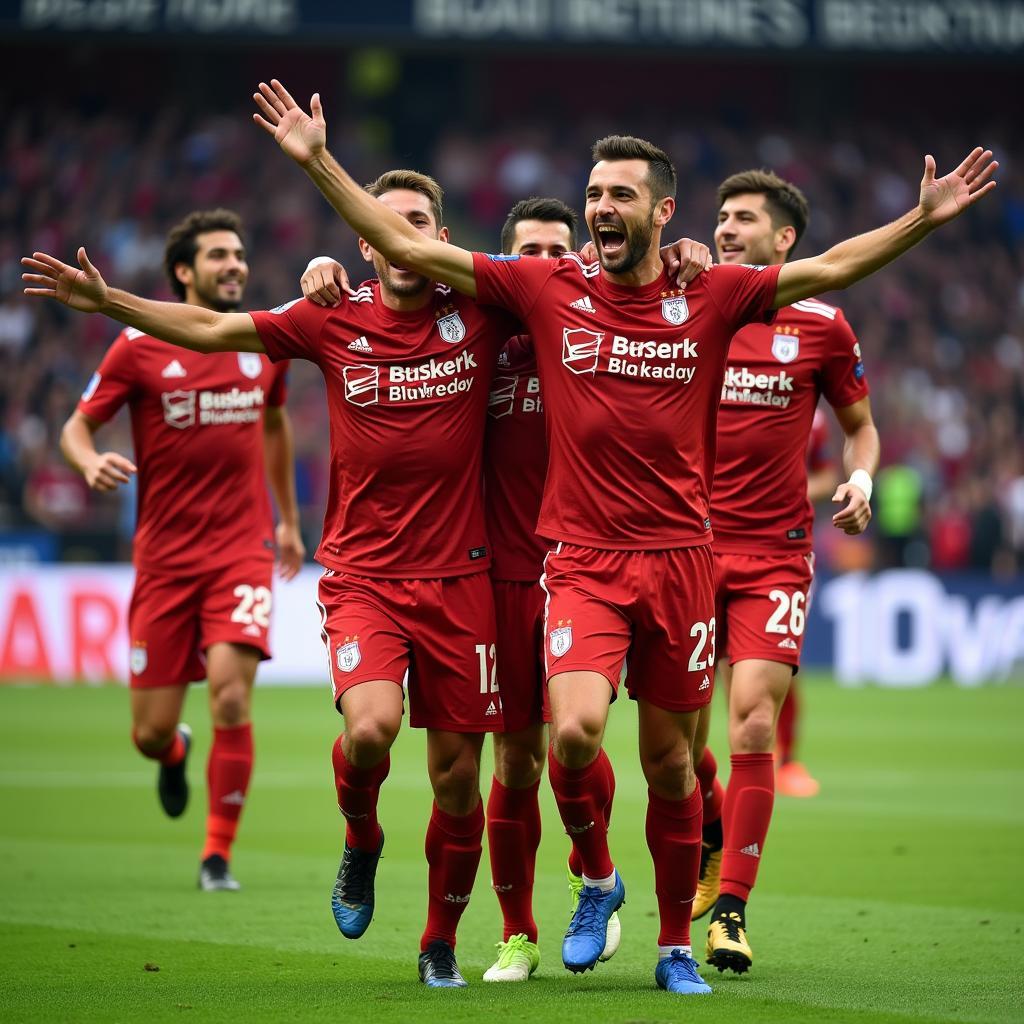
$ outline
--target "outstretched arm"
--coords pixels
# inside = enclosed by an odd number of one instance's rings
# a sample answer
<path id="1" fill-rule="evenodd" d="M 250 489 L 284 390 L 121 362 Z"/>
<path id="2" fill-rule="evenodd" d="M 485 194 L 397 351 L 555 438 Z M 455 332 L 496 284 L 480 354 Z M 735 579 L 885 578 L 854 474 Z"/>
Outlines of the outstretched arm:
<path id="1" fill-rule="evenodd" d="M 995 188 L 996 183 L 991 178 L 998 166 L 990 151 L 977 146 L 955 170 L 941 178 L 935 178 L 935 162 L 932 156 L 926 156 L 918 207 L 888 225 L 844 241 L 818 256 L 785 264 L 779 274 L 774 308 L 780 308 L 800 299 L 849 286 L 883 267 L 914 246 L 936 228 L 959 215 Z"/>
<path id="2" fill-rule="evenodd" d="M 26 270 L 23 276 L 25 295 L 54 299 L 81 312 L 101 313 L 164 341 L 200 352 L 227 351 L 265 351 L 251 317 L 244 313 L 221 313 L 185 303 L 158 302 L 141 298 L 123 290 L 110 288 L 88 258 L 85 247 L 77 251 L 78 268 L 70 266 L 45 253 L 37 252 L 21 261 Z"/>
<path id="3" fill-rule="evenodd" d="M 311 116 L 300 109 L 288 91 L 278 80 L 272 79 L 269 85 L 261 82 L 254 99 L 260 112 L 253 117 L 303 169 L 343 219 L 375 249 L 396 265 L 411 269 L 475 298 L 476 288 L 472 254 L 468 251 L 426 236 L 359 186 L 326 149 L 326 126 L 319 94 L 314 94 L 311 100 Z"/>

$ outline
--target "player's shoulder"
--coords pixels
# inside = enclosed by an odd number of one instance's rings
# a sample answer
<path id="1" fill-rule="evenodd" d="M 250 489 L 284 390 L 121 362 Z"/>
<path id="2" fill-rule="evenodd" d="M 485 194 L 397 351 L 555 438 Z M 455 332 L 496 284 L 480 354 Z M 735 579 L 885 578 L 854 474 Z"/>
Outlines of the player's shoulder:
<path id="1" fill-rule="evenodd" d="M 805 333 L 814 333 L 827 342 L 848 340 L 852 331 L 841 307 L 827 303 L 817 298 L 809 298 L 800 300 L 777 311 L 775 324 L 790 324 L 798 327 Z"/>

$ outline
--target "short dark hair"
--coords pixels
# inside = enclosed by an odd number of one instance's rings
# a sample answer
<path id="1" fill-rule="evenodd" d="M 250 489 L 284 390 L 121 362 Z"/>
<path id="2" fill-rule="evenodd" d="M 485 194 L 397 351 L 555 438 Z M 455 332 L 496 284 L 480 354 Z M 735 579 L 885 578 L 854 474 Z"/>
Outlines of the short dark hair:
<path id="1" fill-rule="evenodd" d="M 438 229 L 443 225 L 443 190 L 440 185 L 434 178 L 416 171 L 404 169 L 394 169 L 384 173 L 375 180 L 365 186 L 365 191 L 376 198 L 390 191 L 401 189 L 417 192 L 425 196 L 429 201 Z"/>
<path id="2" fill-rule="evenodd" d="M 765 207 L 771 218 L 774 227 L 793 226 L 796 235 L 794 243 L 789 252 L 796 248 L 809 223 L 810 214 L 808 201 L 803 193 L 797 186 L 766 169 L 751 169 L 728 176 L 718 187 L 719 210 L 726 200 L 736 195 L 757 194 L 764 196 Z"/>
<path id="3" fill-rule="evenodd" d="M 657 201 L 666 197 L 675 198 L 677 189 L 677 177 L 675 169 L 669 157 L 664 151 L 645 140 L 630 136 L 611 135 L 597 141 L 592 148 L 592 156 L 595 163 L 601 161 L 640 160 L 646 161 L 649 166 L 647 180 L 653 199 Z"/>
<path id="4" fill-rule="evenodd" d="M 533 220 L 549 223 L 561 222 L 568 226 L 570 232 L 571 248 L 575 249 L 578 217 L 573 209 L 557 198 L 543 197 L 531 197 L 514 203 L 501 231 L 501 251 L 506 254 L 511 253 L 516 227 L 520 221 Z"/>
<path id="5" fill-rule="evenodd" d="M 231 231 L 243 238 L 243 228 L 241 219 L 235 212 L 219 208 L 208 211 L 192 211 L 168 233 L 165 248 L 164 265 L 172 290 L 179 300 L 184 301 L 186 296 L 186 288 L 178 279 L 175 273 L 176 265 L 183 264 L 193 267 L 198 248 L 197 236 L 214 231 Z"/>

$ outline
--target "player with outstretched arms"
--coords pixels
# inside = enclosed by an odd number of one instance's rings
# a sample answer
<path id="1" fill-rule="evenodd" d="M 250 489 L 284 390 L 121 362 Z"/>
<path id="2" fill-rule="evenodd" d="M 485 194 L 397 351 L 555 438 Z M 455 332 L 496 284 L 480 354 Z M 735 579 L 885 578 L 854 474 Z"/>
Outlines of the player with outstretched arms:
<path id="1" fill-rule="evenodd" d="M 159 762 L 158 794 L 165 813 L 176 818 L 184 812 L 188 796 L 186 765 L 192 733 L 180 720 L 188 682 L 207 678 L 214 733 L 207 769 L 209 811 L 198 884 L 205 890 L 239 889 L 229 869 L 232 846 L 247 796 L 253 766 L 252 689 L 259 661 L 268 658 L 275 534 L 267 489 L 269 478 L 280 516 L 275 540 L 283 579 L 296 575 L 304 557 L 295 492 L 291 430 L 284 406 L 287 364 L 275 365 L 258 353 L 186 354 L 159 335 L 129 327 L 112 344 L 63 430 L 60 447 L 94 490 L 113 491 L 138 472 L 138 522 L 133 549 L 136 576 L 129 613 L 132 738 L 140 753 Z M 198 312 L 238 310 L 249 273 L 239 217 L 227 210 L 193 212 L 168 234 L 165 263 L 170 284 L 187 309 Z M 97 452 L 93 435 L 126 403 L 130 409 L 135 462 L 115 452 Z"/>
<path id="2" fill-rule="evenodd" d="M 197 352 L 267 353 L 273 361 L 304 357 L 319 366 L 325 377 L 330 424 L 331 476 L 323 536 L 316 558 L 325 568 L 317 594 L 335 702 L 346 726 L 331 750 L 338 803 L 346 824 L 344 849 L 331 903 L 341 934 L 356 940 L 370 925 L 375 903 L 375 877 L 385 838 L 377 817 L 378 797 L 404 713 L 403 680 L 408 672 L 410 725 L 427 729 L 427 769 L 434 797 L 425 843 L 428 863 L 428 910 L 418 964 L 420 979 L 432 987 L 464 987 L 454 954 L 457 924 L 469 901 L 482 851 L 484 816 L 479 791 L 479 763 L 484 734 L 502 726 L 501 702 L 495 675 L 495 624 L 483 513 L 482 444 L 489 389 L 500 349 L 519 323 L 501 309 L 486 307 L 380 255 L 361 239 L 360 250 L 379 278 L 350 292 L 336 309 L 298 299 L 265 313 L 223 313 L 145 300 L 108 287 L 94 267 L 83 274 L 41 253 L 28 262 L 29 293 L 56 298 L 81 311 L 102 312 Z M 431 178 L 411 171 L 391 171 L 367 187 L 376 207 L 388 208 L 414 231 L 444 244 L 441 189 Z"/>
<path id="3" fill-rule="evenodd" d="M 871 477 L 879 462 L 879 437 L 873 422 L 861 348 L 840 309 L 813 297 L 779 308 L 771 324 L 747 324 L 731 340 L 718 417 L 717 459 L 711 496 L 719 672 L 727 687 L 731 773 L 725 794 L 716 776 L 716 761 L 706 744 L 711 705 L 702 710 L 694 756 L 705 801 L 701 874 L 693 917 L 712 911 L 707 943 L 707 960 L 721 970 L 747 971 L 754 959 L 746 935 L 746 906 L 763 856 L 774 801 L 776 722 L 800 660 L 813 567 L 812 537 L 813 511 L 808 496 L 808 442 L 820 395 L 830 403 L 845 436 L 844 467 L 850 479 L 835 490 L 833 524 L 851 535 L 864 531 L 870 518 Z M 798 188 L 767 171 L 749 169 L 721 182 L 715 242 L 721 264 L 785 265 L 808 224 L 808 203 Z"/>

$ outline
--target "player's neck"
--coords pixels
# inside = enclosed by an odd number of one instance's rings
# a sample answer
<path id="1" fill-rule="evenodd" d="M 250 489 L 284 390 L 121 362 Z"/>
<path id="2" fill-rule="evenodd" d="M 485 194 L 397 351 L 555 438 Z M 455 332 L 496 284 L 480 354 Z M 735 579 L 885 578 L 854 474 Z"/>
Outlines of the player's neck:
<path id="1" fill-rule="evenodd" d="M 420 292 L 412 296 L 406 296 L 398 295 L 381 285 L 380 290 L 381 303 L 387 308 L 399 312 L 412 312 L 423 308 L 430 303 L 434 292 L 433 282 Z"/>
<path id="2" fill-rule="evenodd" d="M 653 248 L 645 258 L 626 273 L 612 273 L 607 271 L 602 267 L 601 274 L 607 281 L 622 287 L 642 287 L 652 283 L 662 277 L 664 266 L 658 248 Z"/>

